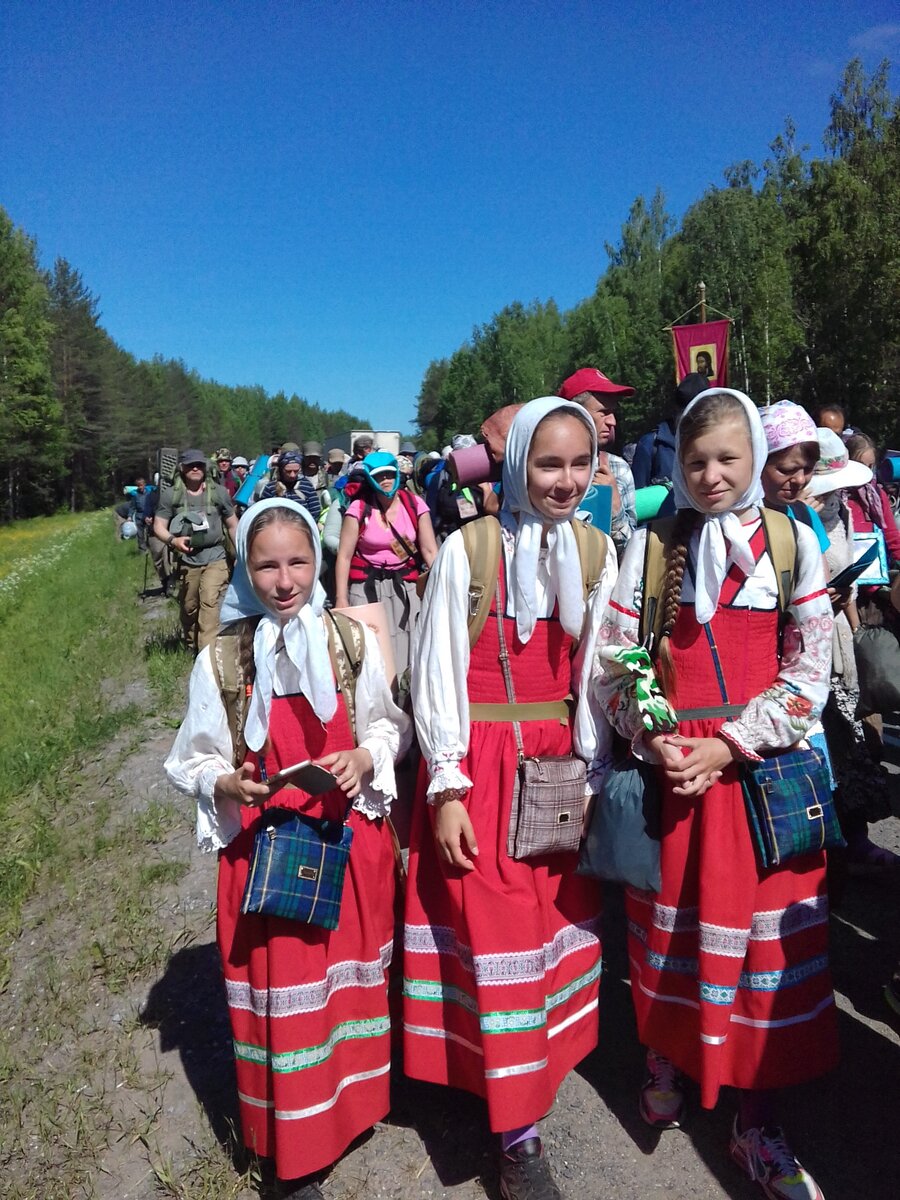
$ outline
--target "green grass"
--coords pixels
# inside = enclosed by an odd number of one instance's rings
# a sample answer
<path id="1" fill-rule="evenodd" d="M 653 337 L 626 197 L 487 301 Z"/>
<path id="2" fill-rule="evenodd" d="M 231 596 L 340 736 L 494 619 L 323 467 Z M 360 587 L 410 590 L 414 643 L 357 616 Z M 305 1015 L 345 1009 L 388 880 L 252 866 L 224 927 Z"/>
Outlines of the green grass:
<path id="1" fill-rule="evenodd" d="M 85 520 L 85 514 L 62 513 L 48 517 L 41 517 L 13 522 L 0 528 L 0 582 L 8 576 L 26 560 L 34 560 L 58 541 L 74 530 L 81 528 Z M 110 516 L 105 522 L 111 532 L 113 525 Z"/>
<path id="2" fill-rule="evenodd" d="M 106 698 L 116 693 L 116 683 L 137 673 L 134 650 L 140 636 L 141 612 L 136 600 L 143 578 L 143 563 L 133 543 L 115 542 L 109 513 L 43 519 L 36 524 L 38 535 L 29 536 L 22 523 L 0 530 L 0 562 L 7 563 L 6 592 L 0 592 L 0 743 L 0 816 L 7 834 L 0 855 L 0 935 L 16 930 L 21 906 L 43 861 L 55 845 L 54 814 L 66 806 L 67 768 L 97 753 L 139 716 L 135 708 L 112 705 Z M 46 564 L 34 559 L 47 546 Z M 18 570 L 22 562 L 30 565 L 26 573 Z"/>
<path id="3" fill-rule="evenodd" d="M 164 1097 L 170 1076 L 156 1057 L 156 1033 L 144 1027 L 134 1004 L 146 981 L 160 978 L 172 953 L 212 934 L 213 910 L 204 904 L 181 904 L 181 889 L 190 897 L 189 858 L 191 807 L 171 797 L 145 802 L 128 767 L 146 737 L 180 721 L 190 661 L 180 646 L 176 604 L 149 609 L 138 600 L 145 566 L 133 543 L 115 543 L 109 513 L 0 528 L 0 671 L 5 685 L 0 698 L 0 813 L 6 833 L 0 852 L 0 1066 L 0 1192 L 14 1200 L 110 1195 L 119 1160 L 134 1168 L 138 1146 L 153 1193 L 188 1200 L 217 1200 L 250 1195 L 260 1187 L 257 1164 L 236 1173 L 231 1153 L 202 1121 L 199 1135 L 179 1148 L 167 1126 Z M 2 966 L 3 944 L 19 929 L 23 903 L 28 896 L 28 933 L 15 943 L 8 977 Z"/>

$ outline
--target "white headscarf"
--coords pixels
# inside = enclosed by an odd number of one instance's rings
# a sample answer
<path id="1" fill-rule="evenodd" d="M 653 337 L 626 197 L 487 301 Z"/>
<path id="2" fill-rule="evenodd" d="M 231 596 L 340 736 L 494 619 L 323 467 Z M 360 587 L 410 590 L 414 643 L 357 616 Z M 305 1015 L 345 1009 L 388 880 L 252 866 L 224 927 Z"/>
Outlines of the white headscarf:
<path id="1" fill-rule="evenodd" d="M 276 652 L 279 637 L 283 634 L 285 651 L 299 673 L 302 692 L 321 721 L 328 722 L 336 713 L 337 701 L 334 677 L 329 656 L 327 635 L 321 617 L 326 596 L 318 580 L 321 563 L 321 546 L 317 527 L 305 506 L 285 498 L 271 498 L 259 502 L 248 508 L 239 521 L 236 533 L 236 560 L 234 574 L 224 599 L 221 612 L 221 623 L 227 624 L 239 619 L 262 615 L 255 633 L 253 650 L 256 675 L 244 731 L 247 746 L 252 750 L 261 750 L 267 736 L 271 703 L 273 694 Z M 251 528 L 260 515 L 271 508 L 283 508 L 301 516 L 308 528 L 314 554 L 316 583 L 311 598 L 296 615 L 284 623 L 263 604 L 252 585 L 247 569 L 248 540 Z"/>
<path id="2" fill-rule="evenodd" d="M 510 426 L 505 448 L 502 478 L 504 510 L 516 518 L 516 540 L 510 582 L 514 597 L 518 637 L 526 644 L 532 635 L 537 618 L 536 581 L 543 528 L 551 521 L 533 505 L 528 494 L 527 467 L 529 452 L 537 425 L 550 413 L 559 410 L 569 411 L 583 422 L 591 437 L 592 462 L 588 488 L 596 468 L 597 450 L 596 431 L 592 419 L 581 406 L 555 397 L 540 397 L 526 404 L 517 412 Z M 573 637 L 580 636 L 584 614 L 582 578 L 578 551 L 570 518 L 553 521 L 547 537 L 548 561 L 551 580 L 555 587 L 562 627 Z"/>
<path id="3" fill-rule="evenodd" d="M 684 410 L 677 429 L 673 477 L 675 505 L 677 509 L 690 507 L 704 514 L 697 557 L 695 587 L 695 613 L 700 624 L 709 623 L 717 607 L 721 588 L 730 562 L 737 564 L 745 574 L 751 575 L 756 565 L 748 536 L 737 515 L 740 511 L 763 502 L 761 476 L 768 454 L 766 436 L 758 410 L 745 393 L 729 388 L 711 388 L 697 395 Z M 681 434 L 684 418 L 697 405 L 707 398 L 719 394 L 731 395 L 739 401 L 747 416 L 752 448 L 752 472 L 750 484 L 730 511 L 718 514 L 707 514 L 691 496 L 686 486 L 681 461 Z"/>

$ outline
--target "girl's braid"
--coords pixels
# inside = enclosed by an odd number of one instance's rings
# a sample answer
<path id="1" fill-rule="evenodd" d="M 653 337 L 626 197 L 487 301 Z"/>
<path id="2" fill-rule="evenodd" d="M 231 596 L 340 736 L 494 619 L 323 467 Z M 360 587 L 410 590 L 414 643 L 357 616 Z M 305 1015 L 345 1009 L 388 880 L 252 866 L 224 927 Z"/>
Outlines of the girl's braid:
<path id="1" fill-rule="evenodd" d="M 659 681 L 664 694 L 671 696 L 674 690 L 675 678 L 674 665 L 671 658 L 669 643 L 678 614 L 688 553 L 689 542 L 699 516 L 693 509 L 679 509 L 673 527 L 671 541 L 668 549 L 662 599 L 663 616 L 657 662 Z"/>

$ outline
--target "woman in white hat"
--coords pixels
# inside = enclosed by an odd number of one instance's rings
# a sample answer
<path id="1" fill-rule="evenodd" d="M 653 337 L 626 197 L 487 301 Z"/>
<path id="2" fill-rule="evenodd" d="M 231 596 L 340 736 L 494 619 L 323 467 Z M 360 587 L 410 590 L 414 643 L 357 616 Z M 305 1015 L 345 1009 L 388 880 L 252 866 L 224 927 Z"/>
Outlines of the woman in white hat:
<path id="1" fill-rule="evenodd" d="M 829 540 L 816 509 L 805 502 L 810 498 L 807 490 L 819 457 L 819 447 L 815 423 L 802 407 L 787 399 L 759 411 L 766 438 L 768 454 L 761 478 L 766 506 L 786 512 L 791 519 L 808 525 L 816 535 L 822 552 L 828 548 Z"/>
<path id="2" fill-rule="evenodd" d="M 867 751 L 863 726 L 855 715 L 860 692 L 852 633 L 861 626 L 857 606 L 857 589 L 854 584 L 851 601 L 836 615 L 833 633 L 831 695 L 822 717 L 837 782 L 835 801 L 843 834 L 848 843 L 847 862 L 853 874 L 883 870 L 895 861 L 894 856 L 868 839 L 868 821 L 888 816 L 886 782 L 878 761 Z M 819 455 L 807 492 L 821 503 L 821 519 L 829 538 L 829 546 L 824 553 L 829 580 L 854 560 L 853 534 L 858 531 L 853 508 L 860 505 L 847 500 L 873 484 L 872 468 L 850 456 L 847 446 L 833 429 L 818 427 Z"/>

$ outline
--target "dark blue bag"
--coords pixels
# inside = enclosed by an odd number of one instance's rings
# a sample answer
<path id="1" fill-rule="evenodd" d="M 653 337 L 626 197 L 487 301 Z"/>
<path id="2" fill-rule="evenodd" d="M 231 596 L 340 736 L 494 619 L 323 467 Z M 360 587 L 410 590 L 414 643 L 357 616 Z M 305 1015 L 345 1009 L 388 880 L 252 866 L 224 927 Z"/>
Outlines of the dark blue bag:
<path id="1" fill-rule="evenodd" d="M 343 821 L 312 818 L 288 809 L 271 808 L 264 811 L 254 841 L 254 848 L 241 906 L 241 912 L 281 917 L 333 930 L 338 927 L 344 878 L 353 835 L 350 826 Z"/>
<path id="2" fill-rule="evenodd" d="M 576 873 L 608 881 L 628 884 L 640 890 L 660 892 L 659 800 L 654 767 L 630 756 L 609 771 L 596 798 L 587 834 L 582 844 Z"/>
<path id="3" fill-rule="evenodd" d="M 834 803 L 831 771 L 825 754 L 813 745 L 806 748 L 793 748 L 756 762 L 741 763 L 741 779 L 750 829 L 762 868 L 776 867 L 795 857 L 846 845 L 841 832 Z M 711 627 L 708 623 L 704 628 L 711 651 L 722 698 L 728 704 L 727 691 L 721 664 Z"/>
<path id="4" fill-rule="evenodd" d="M 846 845 L 841 833 L 833 798 L 829 768 L 824 753 L 812 746 L 808 749 L 794 749 L 756 763 L 742 764 L 742 782 L 750 826 L 762 866 L 766 868 L 778 866 L 794 857 Z"/>

